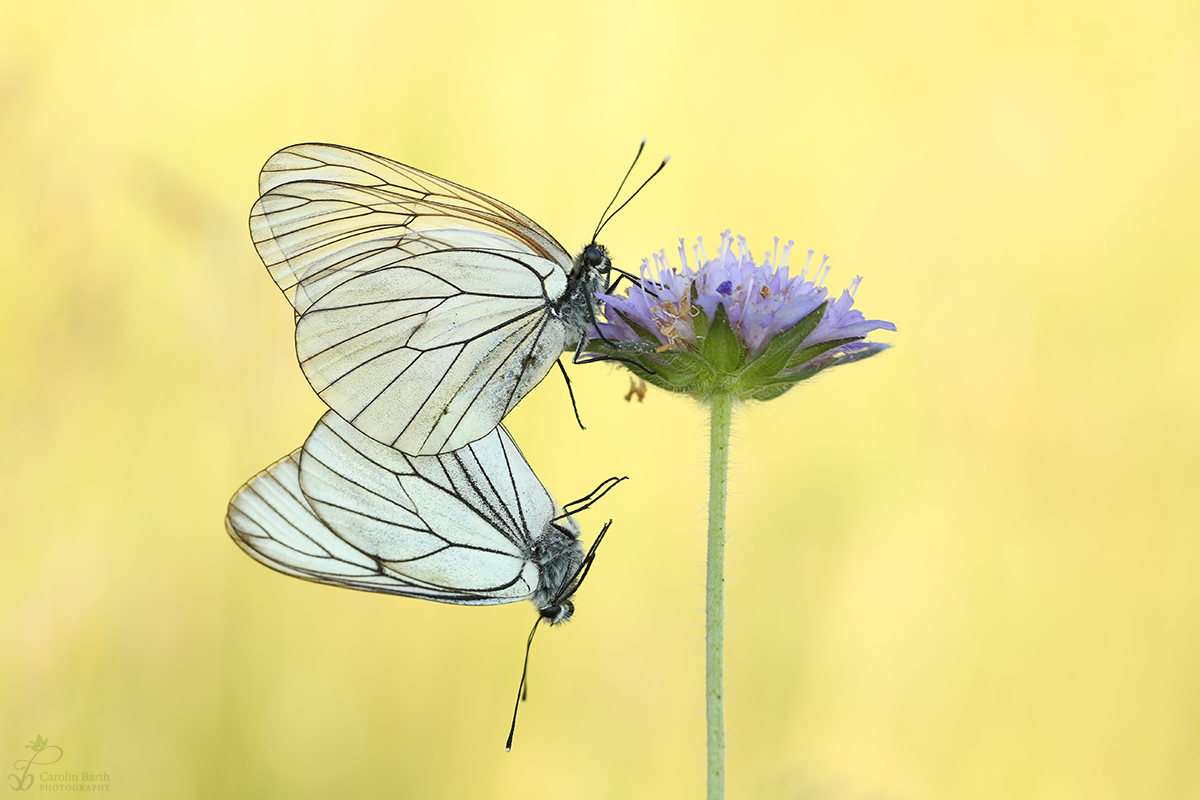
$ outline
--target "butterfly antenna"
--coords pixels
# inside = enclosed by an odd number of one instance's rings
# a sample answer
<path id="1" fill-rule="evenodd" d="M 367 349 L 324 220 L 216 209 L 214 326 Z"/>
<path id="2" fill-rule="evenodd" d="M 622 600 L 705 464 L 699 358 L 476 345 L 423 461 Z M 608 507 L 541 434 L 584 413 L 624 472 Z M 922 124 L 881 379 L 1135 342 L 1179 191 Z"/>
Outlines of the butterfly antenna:
<path id="1" fill-rule="evenodd" d="M 648 140 L 643 136 L 634 159 L 622 180 L 614 196 L 601 216 L 601 220 L 596 229 L 592 238 L 592 242 L 595 242 L 596 238 L 605 224 L 605 218 L 620 194 L 633 169 L 640 157 Z"/>
<path id="2" fill-rule="evenodd" d="M 604 481 L 585 497 L 563 505 L 564 513 L 553 519 L 558 520 L 573 515 L 590 507 L 619 483 L 628 479 L 627 475 L 622 477 L 610 477 Z"/>
<path id="3" fill-rule="evenodd" d="M 602 217 L 602 221 L 598 226 L 593 236 L 593 243 L 605 225 L 618 213 L 635 198 L 646 185 L 664 169 L 671 157 L 667 155 L 658 167 L 633 193 L 630 197 L 609 214 L 606 208 L 606 216 Z"/>
<path id="4" fill-rule="evenodd" d="M 517 695 L 517 700 L 515 706 L 509 733 L 506 742 L 505 751 L 510 753 L 515 732 L 516 719 L 520 704 L 525 697 L 528 661 L 532 642 L 542 618 L 539 616 L 536 620 L 527 640 L 527 646 L 523 664 L 522 673 Z"/>

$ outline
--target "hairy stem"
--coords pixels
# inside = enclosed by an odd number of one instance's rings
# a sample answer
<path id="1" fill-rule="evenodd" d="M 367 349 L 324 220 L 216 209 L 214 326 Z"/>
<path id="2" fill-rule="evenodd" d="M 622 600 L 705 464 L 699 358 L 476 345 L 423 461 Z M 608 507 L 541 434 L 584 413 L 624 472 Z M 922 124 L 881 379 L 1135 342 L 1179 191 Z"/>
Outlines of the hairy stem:
<path id="1" fill-rule="evenodd" d="M 707 800 L 720 800 L 724 797 L 725 763 L 723 688 L 723 642 L 724 558 L 727 494 L 728 461 L 732 414 L 732 397 L 726 393 L 712 397 L 711 412 L 709 522 L 707 546 L 706 597 L 706 700 L 708 772 L 707 777 Z"/>

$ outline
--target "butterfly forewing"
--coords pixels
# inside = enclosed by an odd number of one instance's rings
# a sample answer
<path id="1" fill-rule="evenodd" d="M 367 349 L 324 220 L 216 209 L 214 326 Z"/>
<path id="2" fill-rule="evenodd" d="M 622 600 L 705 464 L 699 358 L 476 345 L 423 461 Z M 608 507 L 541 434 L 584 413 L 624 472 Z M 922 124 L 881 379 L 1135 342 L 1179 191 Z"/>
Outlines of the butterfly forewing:
<path id="1" fill-rule="evenodd" d="M 338 280 L 330 274 L 345 270 L 363 272 L 378 266 L 377 258 L 393 258 L 425 252 L 469 247 L 533 255 L 556 262 L 565 272 L 572 260 L 554 238 L 527 216 L 494 198 L 398 162 L 351 148 L 325 144 L 300 144 L 283 149 L 270 158 L 260 174 L 260 198 L 251 213 L 251 236 L 271 274 L 299 313 Z"/>
<path id="2" fill-rule="evenodd" d="M 312 144 L 292 146 L 271 157 L 260 178 L 261 196 L 251 215 L 252 238 L 271 274 L 298 313 L 296 349 L 306 377 L 328 405 L 368 435 L 410 454 L 425 455 L 452 451 L 488 433 L 549 370 L 554 360 L 579 339 L 580 313 L 565 318 L 551 309 L 567 291 L 571 260 L 559 244 L 529 218 L 490 197 L 413 168 L 349 148 Z"/>

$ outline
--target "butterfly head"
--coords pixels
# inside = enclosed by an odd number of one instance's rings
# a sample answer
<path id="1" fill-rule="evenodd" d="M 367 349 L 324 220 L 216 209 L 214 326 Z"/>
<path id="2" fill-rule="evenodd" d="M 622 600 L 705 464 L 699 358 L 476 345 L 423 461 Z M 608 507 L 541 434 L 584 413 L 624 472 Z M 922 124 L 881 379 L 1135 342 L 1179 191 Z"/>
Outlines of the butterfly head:
<path id="1" fill-rule="evenodd" d="M 542 618 L 549 624 L 553 625 L 569 620 L 573 614 L 574 610 L 573 603 L 569 600 L 563 600 L 563 601 L 547 606 L 539 608 L 539 612 Z"/>
<path id="2" fill-rule="evenodd" d="M 594 242 L 584 248 L 580 256 L 580 261 L 589 268 L 602 271 L 611 266 L 606 248 L 602 245 Z"/>
<path id="3" fill-rule="evenodd" d="M 605 290 L 607 283 L 607 277 L 612 267 L 611 260 L 607 250 L 604 246 L 593 241 L 585 247 L 574 260 L 572 275 L 576 282 L 587 288 L 592 293 Z"/>

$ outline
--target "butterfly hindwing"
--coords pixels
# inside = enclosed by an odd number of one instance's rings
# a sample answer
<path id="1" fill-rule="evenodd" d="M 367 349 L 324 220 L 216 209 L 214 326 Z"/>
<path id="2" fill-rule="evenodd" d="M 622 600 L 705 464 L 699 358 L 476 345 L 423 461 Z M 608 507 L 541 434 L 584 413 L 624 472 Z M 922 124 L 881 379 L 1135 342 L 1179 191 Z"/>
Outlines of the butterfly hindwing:
<path id="1" fill-rule="evenodd" d="M 296 324 L 296 347 L 300 364 L 312 386 L 327 404 L 366 434 L 409 453 L 424 454 L 453 451 L 491 431 L 521 398 L 544 377 L 562 351 L 568 334 L 563 321 L 545 313 L 547 298 L 545 283 L 563 282 L 562 272 L 550 272 L 547 280 L 518 258 L 474 251 L 428 253 L 376 271 L 350 277 L 307 309 Z M 479 287 L 484 276 L 492 285 Z"/>
<path id="2" fill-rule="evenodd" d="M 532 599 L 542 608 L 567 604 L 568 587 L 584 559 L 577 526 L 552 499 L 502 426 L 470 446 L 443 456 L 410 457 L 366 436 L 329 411 L 313 430 L 303 448 L 269 467 L 242 487 L 230 503 L 226 526 L 231 536 L 250 556 L 280 572 L 309 580 L 352 588 L 459 604 L 485 605 Z"/>
<path id="3" fill-rule="evenodd" d="M 237 544 L 254 559 L 282 573 L 307 580 L 361 590 L 427 598 L 435 590 L 410 581 L 389 570 L 381 560 L 334 533 L 314 511 L 299 488 L 299 462 L 301 451 L 297 450 L 261 472 L 240 489 L 231 500 L 226 520 L 227 531 Z M 473 598 L 443 593 L 433 598 L 454 602 L 471 602 Z"/>

